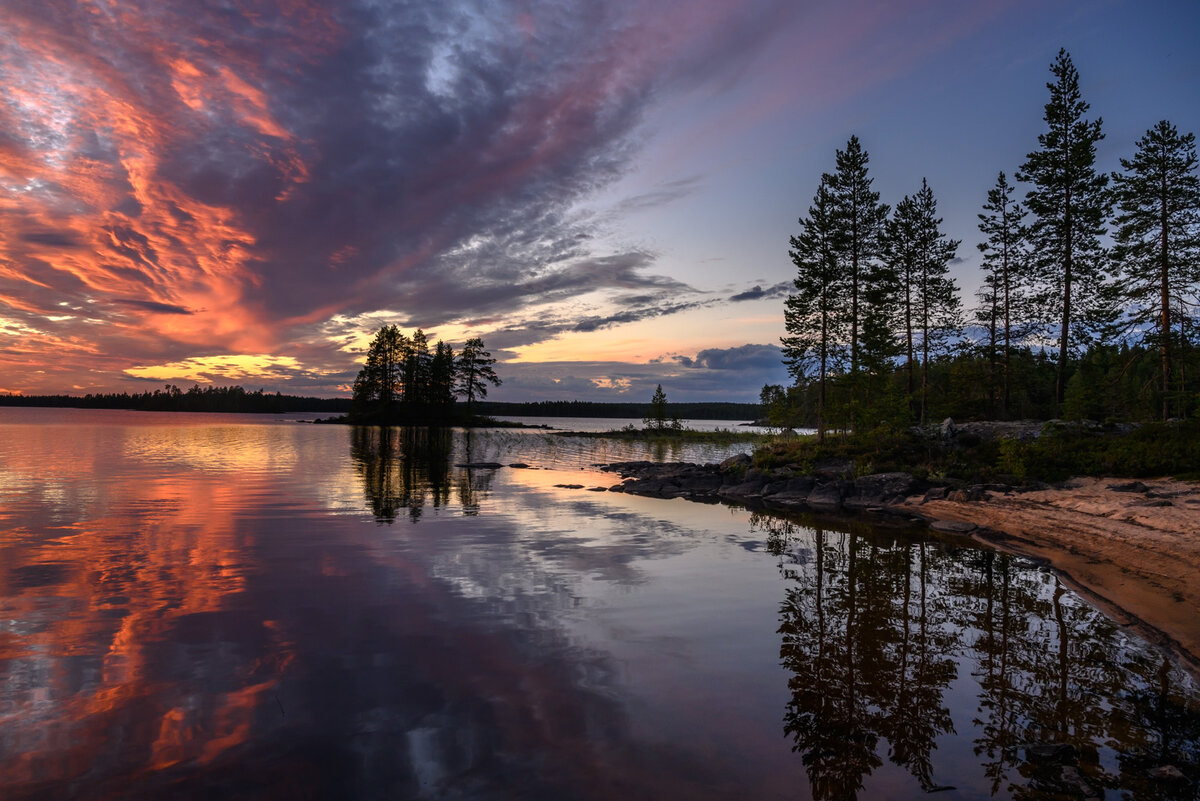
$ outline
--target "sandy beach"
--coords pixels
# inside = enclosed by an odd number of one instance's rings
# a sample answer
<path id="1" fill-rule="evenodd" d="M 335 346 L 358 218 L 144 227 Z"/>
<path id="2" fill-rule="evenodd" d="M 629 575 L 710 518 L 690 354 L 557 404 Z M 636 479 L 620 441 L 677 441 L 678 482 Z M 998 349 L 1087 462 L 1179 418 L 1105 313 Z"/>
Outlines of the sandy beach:
<path id="1" fill-rule="evenodd" d="M 988 493 L 983 500 L 934 500 L 910 499 L 900 506 L 932 521 L 950 521 L 979 526 L 970 532 L 976 538 L 1002 548 L 1048 562 L 1120 622 L 1169 647 L 1192 672 L 1200 676 L 1200 483 L 1164 479 L 1135 482 L 1127 479 L 1081 478 L 1055 488 L 1028 492 Z"/>

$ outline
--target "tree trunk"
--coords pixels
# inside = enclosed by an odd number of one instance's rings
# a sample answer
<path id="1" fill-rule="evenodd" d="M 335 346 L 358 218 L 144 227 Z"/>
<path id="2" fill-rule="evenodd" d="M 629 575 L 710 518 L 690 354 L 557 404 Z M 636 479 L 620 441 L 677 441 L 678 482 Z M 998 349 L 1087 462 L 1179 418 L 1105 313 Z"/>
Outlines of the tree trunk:
<path id="1" fill-rule="evenodd" d="M 1010 282 L 1011 278 L 1008 249 L 1008 232 L 1007 209 L 1004 222 L 1005 232 L 1002 248 L 1002 259 L 1004 298 L 1004 339 L 1003 362 L 1002 415 L 1002 419 L 1008 420 L 1009 416 L 1010 392 L 1009 385 L 1010 367 L 1011 331 Z"/>
<path id="2" fill-rule="evenodd" d="M 824 413 L 826 397 L 827 350 L 828 334 L 828 312 L 823 307 L 821 315 L 820 360 L 820 370 L 817 415 L 817 439 L 819 443 L 824 441 Z"/>
<path id="3" fill-rule="evenodd" d="M 1071 199 L 1069 188 L 1066 199 L 1065 226 L 1063 304 L 1059 350 L 1059 358 L 1056 385 L 1056 402 L 1060 410 L 1065 401 L 1066 367 L 1070 326 L 1073 255 L 1072 251 L 1073 243 L 1072 238 L 1070 206 Z"/>
<path id="4" fill-rule="evenodd" d="M 1160 349 L 1161 353 L 1162 388 L 1162 417 L 1165 422 L 1169 416 L 1168 401 L 1170 382 L 1169 338 L 1171 334 L 1170 313 L 1168 235 L 1166 176 L 1164 172 L 1162 181 L 1160 221 L 1161 225 L 1160 251 L 1161 309 L 1160 329 L 1161 335 Z"/>

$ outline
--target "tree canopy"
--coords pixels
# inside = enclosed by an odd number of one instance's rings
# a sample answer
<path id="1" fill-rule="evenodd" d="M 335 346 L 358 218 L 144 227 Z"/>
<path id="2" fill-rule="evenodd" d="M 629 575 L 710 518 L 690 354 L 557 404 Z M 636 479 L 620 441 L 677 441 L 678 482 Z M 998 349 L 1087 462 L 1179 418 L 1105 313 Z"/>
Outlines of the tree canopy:
<path id="1" fill-rule="evenodd" d="M 480 338 L 469 339 L 457 357 L 449 344 L 438 341 L 431 351 L 427 335 L 418 328 L 410 338 L 393 325 L 384 325 L 376 334 L 368 348 L 364 363 L 353 385 L 351 420 L 358 422 L 409 424 L 446 424 L 462 421 L 455 408 L 456 398 L 466 398 L 468 419 L 474 399 L 486 397 L 486 385 L 498 386 L 501 382 L 492 366 L 495 362 Z"/>
<path id="2" fill-rule="evenodd" d="M 1181 133 L 1166 119 L 1149 129 L 1112 177 L 1095 167 L 1102 119 L 1090 119 L 1070 54 L 1061 49 L 1050 67 L 1049 98 L 1043 107 L 1044 131 L 1016 173 L 1016 185 L 1001 170 L 978 215 L 982 274 L 976 305 L 964 316 L 958 288 L 949 275 L 960 243 L 945 236 L 929 183 L 889 208 L 872 188 L 866 151 L 855 135 L 835 155 L 835 171 L 824 174 L 787 252 L 797 271 L 784 310 L 783 359 L 795 384 L 789 388 L 766 386 L 760 394 L 772 425 L 813 425 L 820 439 L 826 432 L 920 423 L 941 418 L 1092 416 L 1096 418 L 1145 419 L 1200 415 L 1200 348 L 1196 348 L 1200 306 L 1200 183 L 1194 133 Z"/>

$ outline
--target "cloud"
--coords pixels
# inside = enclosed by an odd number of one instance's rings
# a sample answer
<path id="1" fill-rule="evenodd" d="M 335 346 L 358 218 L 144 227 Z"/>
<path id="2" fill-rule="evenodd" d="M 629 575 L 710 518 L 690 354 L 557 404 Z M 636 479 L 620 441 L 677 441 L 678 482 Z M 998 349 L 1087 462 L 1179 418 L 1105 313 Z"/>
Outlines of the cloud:
<path id="1" fill-rule="evenodd" d="M 517 401 L 551 399 L 578 399 L 598 401 L 648 401 L 657 385 L 661 384 L 672 401 L 720 401 L 757 402 L 763 384 L 786 384 L 789 380 L 778 346 L 748 344 L 738 347 L 705 349 L 693 356 L 673 354 L 641 364 L 618 362 L 567 362 L 513 363 L 499 366 L 504 383 L 489 395 L 490 399 Z"/>
<path id="2" fill-rule="evenodd" d="M 19 237 L 23 242 L 67 249 L 77 248 L 82 246 L 72 231 L 37 231 L 31 230 L 22 232 Z"/>
<path id="3" fill-rule="evenodd" d="M 195 313 L 194 311 L 178 305 L 142 300 L 123 298 L 115 298 L 111 302 L 115 304 L 134 307 L 140 309 L 159 313 L 170 314 L 179 314 L 186 315 Z"/>
<path id="4" fill-rule="evenodd" d="M 778 346 L 771 344 L 761 345 L 747 344 L 742 346 L 727 348 L 713 348 L 701 350 L 694 359 L 688 359 L 684 362 L 685 357 L 678 357 L 678 361 L 686 367 L 701 368 L 718 371 L 732 371 L 741 372 L 777 368 L 782 372 L 782 351 Z"/>
<path id="5" fill-rule="evenodd" d="M 756 285 L 750 289 L 733 295 L 729 297 L 729 301 L 736 302 L 786 296 L 790 291 L 792 287 L 791 282 L 783 282 L 764 289 L 759 285 Z"/>
<path id="6" fill-rule="evenodd" d="M 453 319 L 518 313 L 533 306 L 621 290 L 687 292 L 686 284 L 656 272 L 657 253 L 638 247 L 598 246 L 608 220 L 581 210 L 581 202 L 626 173 L 642 139 L 646 111 L 673 94 L 716 90 L 750 60 L 793 8 L 783 0 L 676 2 L 651 7 L 631 2 L 350 2 L 334 5 L 306 0 L 269 0 L 249 6 L 188 0 L 135 0 L 96 10 L 71 0 L 6 5 L 6 34 L 0 44 L 7 94 L 0 102 L 0 231 L 0 297 L 14 299 L 6 313 L 18 317 L 50 314 L 58 303 L 96 304 L 90 330 L 74 329 L 130 365 L 153 353 L 180 361 L 202 348 L 253 355 L 304 346 L 315 357 L 314 327 L 386 309 L 427 327 Z M 695 174 L 617 204 L 617 214 L 637 212 L 688 195 L 703 181 Z M 649 304 L 638 310 L 594 315 L 575 323 L 583 331 L 672 311 Z M 339 346 L 328 342 L 323 358 L 334 358 Z"/>

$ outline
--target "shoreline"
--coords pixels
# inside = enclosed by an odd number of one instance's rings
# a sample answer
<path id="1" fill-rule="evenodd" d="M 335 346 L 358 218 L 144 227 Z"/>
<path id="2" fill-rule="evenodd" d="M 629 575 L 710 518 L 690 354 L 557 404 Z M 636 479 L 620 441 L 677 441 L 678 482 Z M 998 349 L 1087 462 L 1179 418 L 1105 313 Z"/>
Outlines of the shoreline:
<path id="1" fill-rule="evenodd" d="M 1181 666 L 1200 679 L 1200 482 L 1166 479 L 1074 478 L 1056 485 L 1024 488 L 993 484 L 956 489 L 925 483 L 903 472 L 853 478 L 834 469 L 805 477 L 783 469 L 764 472 L 750 468 L 750 459 L 734 457 L 718 465 L 630 462 L 599 466 L 603 470 L 620 474 L 624 480 L 608 490 L 657 497 L 733 503 L 783 514 L 800 512 L 850 519 L 867 517 L 880 524 L 908 524 L 967 536 L 990 547 L 1031 558 L 1050 567 L 1067 584 L 1121 625 L 1170 653 Z"/>
<path id="2" fill-rule="evenodd" d="M 909 498 L 896 507 L 931 521 L 961 525 L 977 541 L 1045 563 L 1121 625 L 1168 649 L 1194 675 L 1200 678 L 1200 483 L 1167 479 L 1132 481 L 1115 478 L 1075 478 L 1054 487 L 1007 494 L 988 492 L 978 500 Z"/>

